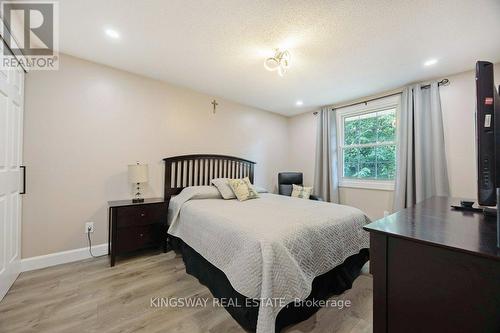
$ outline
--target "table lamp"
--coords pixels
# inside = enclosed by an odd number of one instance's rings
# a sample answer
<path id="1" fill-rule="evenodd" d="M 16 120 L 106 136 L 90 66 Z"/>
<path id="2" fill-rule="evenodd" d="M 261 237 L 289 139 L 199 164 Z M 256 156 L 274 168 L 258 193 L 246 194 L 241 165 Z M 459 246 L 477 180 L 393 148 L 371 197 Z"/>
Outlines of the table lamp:
<path id="1" fill-rule="evenodd" d="M 141 164 L 140 165 L 138 161 L 137 164 L 132 165 L 128 165 L 128 178 L 130 183 L 136 184 L 136 191 L 135 198 L 131 201 L 134 203 L 139 203 L 144 202 L 144 198 L 142 198 L 141 191 L 141 183 L 148 183 L 148 164 Z"/>

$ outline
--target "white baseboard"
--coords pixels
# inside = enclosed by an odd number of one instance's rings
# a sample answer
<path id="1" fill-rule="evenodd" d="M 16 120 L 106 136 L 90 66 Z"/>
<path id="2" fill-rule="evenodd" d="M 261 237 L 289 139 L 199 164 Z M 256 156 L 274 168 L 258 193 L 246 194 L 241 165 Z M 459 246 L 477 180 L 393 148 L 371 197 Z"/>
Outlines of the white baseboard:
<path id="1" fill-rule="evenodd" d="M 21 272 L 31 271 L 34 270 L 53 266 L 77 261 L 86 259 L 91 258 L 88 247 L 84 247 L 86 248 L 81 248 L 72 250 L 54 253 L 46 255 L 38 256 L 29 258 L 21 259 Z M 92 251 L 95 256 L 100 256 L 107 255 L 108 251 L 108 243 L 92 246 Z"/>

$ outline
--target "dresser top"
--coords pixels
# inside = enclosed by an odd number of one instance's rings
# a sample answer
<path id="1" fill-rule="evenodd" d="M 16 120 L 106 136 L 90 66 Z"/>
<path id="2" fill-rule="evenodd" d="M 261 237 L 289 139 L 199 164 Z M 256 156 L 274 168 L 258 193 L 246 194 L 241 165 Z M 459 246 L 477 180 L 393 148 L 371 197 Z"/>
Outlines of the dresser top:
<path id="1" fill-rule="evenodd" d="M 129 206 L 144 205 L 148 204 L 161 203 L 165 202 L 164 198 L 145 198 L 144 201 L 145 202 L 133 203 L 132 200 L 133 199 L 125 200 L 108 201 L 108 206 L 111 207 L 118 207 Z"/>
<path id="2" fill-rule="evenodd" d="M 459 204 L 460 199 L 444 197 L 432 197 L 412 207 L 403 210 L 367 225 L 364 229 L 371 232 L 376 232 L 412 240 L 428 243 L 433 245 L 455 249 L 477 255 L 484 256 L 500 260 L 500 250 L 497 246 L 497 230 L 495 217 L 486 217 L 481 213 L 477 213 L 454 210 L 449 206 L 453 204 Z"/>

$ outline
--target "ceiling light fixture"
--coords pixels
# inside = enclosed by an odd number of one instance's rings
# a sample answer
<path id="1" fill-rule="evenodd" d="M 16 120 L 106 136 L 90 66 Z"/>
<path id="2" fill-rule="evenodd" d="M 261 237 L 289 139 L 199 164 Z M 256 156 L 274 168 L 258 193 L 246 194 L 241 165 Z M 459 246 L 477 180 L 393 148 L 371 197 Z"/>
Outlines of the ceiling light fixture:
<path id="1" fill-rule="evenodd" d="M 298 100 L 296 103 L 296 106 L 302 106 L 303 105 L 303 101 L 302 100 Z"/>
<path id="2" fill-rule="evenodd" d="M 289 51 L 285 50 L 275 49 L 274 56 L 266 59 L 264 63 L 264 67 L 269 71 L 277 71 L 280 76 L 284 75 L 289 67 L 291 58 Z"/>
<path id="3" fill-rule="evenodd" d="M 110 29 L 109 28 L 105 30 L 106 35 L 111 38 L 116 39 L 120 38 L 120 35 L 116 30 Z"/>
<path id="4" fill-rule="evenodd" d="M 437 59 L 431 59 L 427 60 L 425 63 L 424 61 L 424 66 L 428 67 L 429 66 L 435 65 L 438 61 Z"/>

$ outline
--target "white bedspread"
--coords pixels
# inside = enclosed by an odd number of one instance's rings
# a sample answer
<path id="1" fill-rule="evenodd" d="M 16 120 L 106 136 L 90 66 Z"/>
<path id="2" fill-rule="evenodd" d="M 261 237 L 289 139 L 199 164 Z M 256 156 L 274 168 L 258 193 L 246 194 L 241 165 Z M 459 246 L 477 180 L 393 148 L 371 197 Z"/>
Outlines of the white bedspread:
<path id="1" fill-rule="evenodd" d="M 354 207 L 263 193 L 260 198 L 241 202 L 234 200 L 223 200 L 215 188 L 203 187 L 185 188 L 178 196 L 171 199 L 169 207 L 169 233 L 181 239 L 215 266 L 224 272 L 234 289 L 246 297 L 263 300 L 280 299 L 286 304 L 297 299 L 304 299 L 310 294 L 314 278 L 327 272 L 342 263 L 348 257 L 369 246 L 369 235 L 361 228 L 370 221 L 364 213 Z M 283 306 L 264 306 L 261 301 L 257 324 L 257 333 L 274 332 L 276 316 Z"/>

